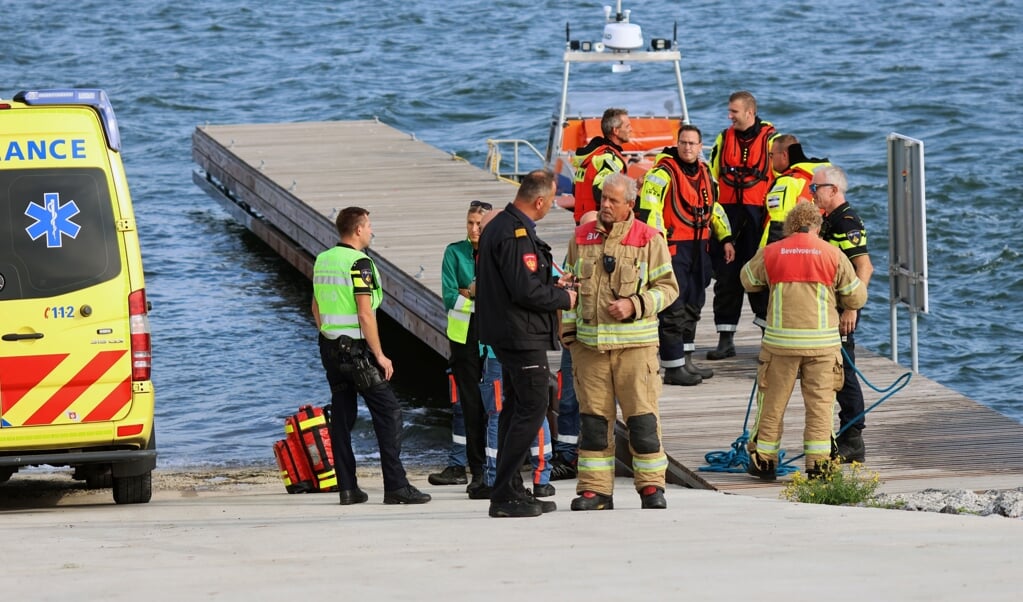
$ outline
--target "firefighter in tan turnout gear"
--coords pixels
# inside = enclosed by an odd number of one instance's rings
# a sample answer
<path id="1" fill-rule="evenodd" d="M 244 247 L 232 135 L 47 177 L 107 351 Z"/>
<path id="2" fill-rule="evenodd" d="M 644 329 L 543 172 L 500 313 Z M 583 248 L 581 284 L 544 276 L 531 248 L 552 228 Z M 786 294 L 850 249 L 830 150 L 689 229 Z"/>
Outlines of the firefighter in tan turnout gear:
<path id="1" fill-rule="evenodd" d="M 577 496 L 571 503 L 572 510 L 612 510 L 615 457 L 614 428 L 618 403 L 629 431 L 629 444 L 633 459 L 634 481 L 643 508 L 665 508 L 664 486 L 667 457 L 661 444 L 658 401 L 662 386 L 658 370 L 658 314 L 678 297 L 679 292 L 666 242 L 657 230 L 633 218 L 633 210 L 637 193 L 636 181 L 617 173 L 606 177 L 597 221 L 579 226 L 569 244 L 566 266 L 578 289 L 578 307 L 562 312 L 562 340 L 571 352 L 581 419 Z"/>
<path id="2" fill-rule="evenodd" d="M 810 203 L 799 203 L 790 211 L 784 223 L 784 238 L 759 250 L 740 272 L 741 283 L 749 291 L 770 290 L 767 321 L 759 356 L 758 381 L 758 415 L 749 446 L 750 453 L 749 474 L 770 481 L 774 481 L 783 430 L 783 416 L 799 373 L 805 406 L 804 450 L 807 476 L 816 476 L 831 455 L 833 414 L 837 391 L 843 387 L 844 377 L 837 307 L 857 309 L 865 305 L 867 289 L 858 278 L 851 262 L 842 252 L 819 237 L 822 219 L 817 207 Z"/>

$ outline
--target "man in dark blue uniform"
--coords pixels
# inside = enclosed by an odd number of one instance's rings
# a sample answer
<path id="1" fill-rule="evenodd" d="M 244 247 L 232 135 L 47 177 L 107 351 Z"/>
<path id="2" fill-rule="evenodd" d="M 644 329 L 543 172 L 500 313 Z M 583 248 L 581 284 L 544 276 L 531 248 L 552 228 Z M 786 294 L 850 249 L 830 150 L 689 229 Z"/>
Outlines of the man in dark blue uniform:
<path id="1" fill-rule="evenodd" d="M 866 289 L 874 269 L 867 248 L 867 235 L 864 224 L 858 215 L 846 201 L 847 179 L 845 172 L 839 166 L 829 165 L 815 169 L 810 189 L 816 204 L 825 214 L 821 234 L 822 239 L 838 247 L 852 262 L 858 278 Z M 854 368 L 855 356 L 854 332 L 860 317 L 860 310 L 840 308 L 839 330 L 842 337 L 842 346 L 850 360 L 844 362 L 844 385 L 836 395 L 840 408 L 840 427 L 846 429 L 837 438 L 837 452 L 844 462 L 863 462 L 865 458 L 865 447 L 861 432 L 865 426 L 865 420 L 861 415 L 864 410 L 864 397 Z"/>
<path id="2" fill-rule="evenodd" d="M 528 457 L 531 445 L 545 417 L 549 401 L 548 388 L 549 369 L 546 351 L 558 349 L 557 311 L 575 306 L 576 292 L 557 287 L 552 276 L 551 248 L 535 234 L 535 222 L 543 218 L 552 207 L 555 195 L 555 176 L 550 170 L 535 170 L 523 179 L 514 201 L 492 219 L 481 235 L 478 254 L 476 294 L 480 342 L 492 347 L 503 368 L 502 379 L 505 389 L 505 401 L 499 418 L 497 466 L 489 513 L 493 517 L 534 517 L 557 508 L 553 502 L 541 502 L 530 495 L 522 485 L 519 470 Z"/>

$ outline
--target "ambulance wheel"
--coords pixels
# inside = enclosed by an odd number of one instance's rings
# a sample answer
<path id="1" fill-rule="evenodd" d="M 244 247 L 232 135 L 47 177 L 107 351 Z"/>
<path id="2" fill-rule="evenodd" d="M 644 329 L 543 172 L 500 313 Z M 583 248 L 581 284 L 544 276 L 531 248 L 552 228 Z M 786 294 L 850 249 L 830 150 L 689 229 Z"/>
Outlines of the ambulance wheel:
<path id="1" fill-rule="evenodd" d="M 128 504 L 145 503 L 149 502 L 152 496 L 152 472 L 150 471 L 140 475 L 125 477 L 113 477 L 113 497 L 116 504 Z"/>

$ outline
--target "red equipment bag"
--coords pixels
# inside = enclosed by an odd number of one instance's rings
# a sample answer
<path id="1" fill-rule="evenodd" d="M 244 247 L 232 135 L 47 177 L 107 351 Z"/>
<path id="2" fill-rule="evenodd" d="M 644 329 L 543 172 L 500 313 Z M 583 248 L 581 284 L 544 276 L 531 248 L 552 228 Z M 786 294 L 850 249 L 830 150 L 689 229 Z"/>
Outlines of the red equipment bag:
<path id="1" fill-rule="evenodd" d="M 309 405 L 302 405 L 296 414 L 285 418 L 285 436 L 283 448 L 288 452 L 279 454 L 275 443 L 275 451 L 285 484 L 287 490 L 290 482 L 295 493 L 306 492 L 326 492 L 337 491 L 337 479 L 333 464 L 333 457 L 329 426 L 329 413 L 320 408 Z M 287 467 L 288 459 L 281 461 L 281 457 L 290 458 L 294 469 Z"/>
<path id="2" fill-rule="evenodd" d="M 276 441 L 273 446 L 274 455 L 278 465 L 281 477 L 289 494 L 310 492 L 314 490 L 314 485 L 308 463 L 303 454 L 295 454 L 287 439 Z"/>

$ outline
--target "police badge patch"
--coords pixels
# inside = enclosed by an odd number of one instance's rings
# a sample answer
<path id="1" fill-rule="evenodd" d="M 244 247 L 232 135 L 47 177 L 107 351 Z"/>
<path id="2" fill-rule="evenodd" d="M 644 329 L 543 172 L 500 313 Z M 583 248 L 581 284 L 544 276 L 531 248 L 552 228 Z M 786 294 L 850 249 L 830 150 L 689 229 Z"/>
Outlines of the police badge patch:
<path id="1" fill-rule="evenodd" d="M 522 256 L 523 261 L 528 270 L 532 272 L 536 272 L 538 267 L 538 262 L 536 254 L 529 253 Z"/>
<path id="2" fill-rule="evenodd" d="M 364 268 L 360 270 L 360 274 L 366 286 L 372 288 L 374 284 L 372 268 Z"/>
<path id="3" fill-rule="evenodd" d="M 850 231 L 847 235 L 849 242 L 858 247 L 861 243 L 862 237 L 860 231 Z"/>

